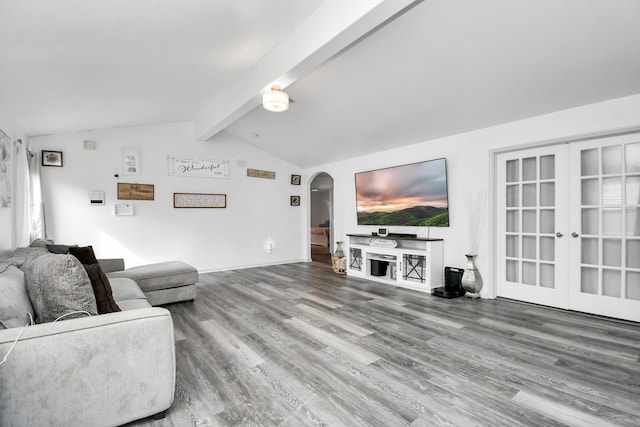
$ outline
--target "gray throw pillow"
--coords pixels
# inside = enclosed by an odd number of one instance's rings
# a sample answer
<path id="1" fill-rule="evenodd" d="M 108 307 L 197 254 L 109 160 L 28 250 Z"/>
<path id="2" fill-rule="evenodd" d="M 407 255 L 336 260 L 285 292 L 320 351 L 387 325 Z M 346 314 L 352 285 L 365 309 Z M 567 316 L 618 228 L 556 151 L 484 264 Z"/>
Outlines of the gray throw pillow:
<path id="1" fill-rule="evenodd" d="M 3 270 L 0 265 L 0 324 L 6 328 L 10 328 L 24 326 L 28 323 L 30 319 L 29 315 L 34 316 L 34 311 L 27 295 L 25 288 L 23 272 L 17 266 L 9 265 Z"/>
<path id="2" fill-rule="evenodd" d="M 23 264 L 29 254 L 34 254 L 32 253 L 40 254 L 48 252 L 46 247 L 18 247 L 11 255 L 10 257 L 3 260 L 8 263 L 15 265 L 19 267 Z"/>
<path id="3" fill-rule="evenodd" d="M 67 255 L 47 253 L 29 255 L 21 268 L 24 272 L 26 289 L 36 314 L 36 323 L 42 323 L 51 322 L 63 315 L 80 311 L 85 311 L 92 315 L 98 315 L 97 308 L 92 286 L 86 271 L 78 259 L 71 255 Z M 82 314 L 74 314 L 63 318 L 67 319 L 86 316 Z"/>

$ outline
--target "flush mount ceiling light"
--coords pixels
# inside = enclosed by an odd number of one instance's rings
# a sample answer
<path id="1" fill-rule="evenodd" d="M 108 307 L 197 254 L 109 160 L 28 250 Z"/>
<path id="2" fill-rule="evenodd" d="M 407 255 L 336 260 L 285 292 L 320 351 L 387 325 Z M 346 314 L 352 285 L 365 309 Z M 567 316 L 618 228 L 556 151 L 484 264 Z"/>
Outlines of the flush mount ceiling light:
<path id="1" fill-rule="evenodd" d="M 262 103 L 264 109 L 274 112 L 281 112 L 286 111 L 289 107 L 289 97 L 286 93 L 281 90 L 280 86 L 276 85 L 272 86 L 270 91 L 263 94 L 263 99 Z"/>

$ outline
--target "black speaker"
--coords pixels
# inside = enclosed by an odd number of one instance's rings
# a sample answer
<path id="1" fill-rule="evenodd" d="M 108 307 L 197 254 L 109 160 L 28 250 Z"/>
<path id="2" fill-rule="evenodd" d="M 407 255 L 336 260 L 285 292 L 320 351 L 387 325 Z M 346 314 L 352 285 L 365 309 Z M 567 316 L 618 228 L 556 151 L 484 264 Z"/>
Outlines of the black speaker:
<path id="1" fill-rule="evenodd" d="M 375 260 L 371 260 L 371 275 L 374 276 L 380 277 L 382 276 L 386 276 L 387 272 L 387 268 L 389 264 L 389 262 L 385 261 Z"/>
<path id="2" fill-rule="evenodd" d="M 444 280 L 444 286 L 432 289 L 432 295 L 433 295 L 445 298 L 454 298 L 465 295 L 465 291 L 461 285 L 462 276 L 464 272 L 464 269 L 452 267 L 445 267 Z"/>

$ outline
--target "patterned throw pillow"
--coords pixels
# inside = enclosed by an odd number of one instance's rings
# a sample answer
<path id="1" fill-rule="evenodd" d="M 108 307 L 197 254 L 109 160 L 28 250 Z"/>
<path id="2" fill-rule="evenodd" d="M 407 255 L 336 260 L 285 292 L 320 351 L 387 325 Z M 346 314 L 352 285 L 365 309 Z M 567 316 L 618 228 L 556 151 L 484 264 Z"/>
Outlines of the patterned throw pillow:
<path id="1" fill-rule="evenodd" d="M 92 315 L 98 315 L 96 302 L 90 280 L 84 268 L 78 259 L 71 255 L 54 254 L 46 252 L 44 253 L 28 255 L 26 260 L 21 268 L 24 272 L 26 289 L 36 314 L 36 323 L 44 323 L 54 321 L 61 316 L 76 312 L 85 311 Z M 64 319 L 87 316 L 79 313 L 64 317 Z"/>

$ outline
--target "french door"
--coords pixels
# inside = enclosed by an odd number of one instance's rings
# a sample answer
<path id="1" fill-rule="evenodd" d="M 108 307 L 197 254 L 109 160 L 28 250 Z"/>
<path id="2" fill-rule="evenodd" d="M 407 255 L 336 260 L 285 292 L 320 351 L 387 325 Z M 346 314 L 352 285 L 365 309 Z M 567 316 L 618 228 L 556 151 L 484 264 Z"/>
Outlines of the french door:
<path id="1" fill-rule="evenodd" d="M 566 181 L 564 177 L 567 149 L 566 144 L 501 154 L 497 158 L 498 189 L 497 193 L 498 237 L 498 296 L 568 309 L 568 272 L 566 268 L 568 257 L 566 232 L 568 216 L 568 209 Z"/>
<path id="2" fill-rule="evenodd" d="M 636 321 L 640 321 L 640 135 L 636 134 L 551 146 L 497 155 L 497 193 L 498 236 L 497 291 L 500 296 L 562 308 Z"/>

